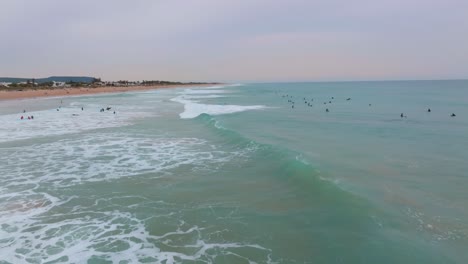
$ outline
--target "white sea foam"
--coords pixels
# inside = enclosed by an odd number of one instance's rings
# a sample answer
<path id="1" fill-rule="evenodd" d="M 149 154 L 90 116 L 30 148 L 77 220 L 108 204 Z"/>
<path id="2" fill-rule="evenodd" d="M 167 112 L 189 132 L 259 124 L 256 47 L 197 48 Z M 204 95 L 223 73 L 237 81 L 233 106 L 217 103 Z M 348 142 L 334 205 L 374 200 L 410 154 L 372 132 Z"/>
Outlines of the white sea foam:
<path id="1" fill-rule="evenodd" d="M 228 153 L 216 150 L 214 146 L 206 147 L 206 141 L 195 138 L 149 138 L 137 137 L 125 134 L 89 134 L 78 139 L 66 139 L 44 144 L 34 145 L 28 148 L 16 147 L 2 149 L 5 155 L 0 156 L 0 164 L 2 164 L 3 186 L 19 183 L 23 184 L 32 184 L 47 183 L 62 187 L 92 181 L 110 180 L 122 177 L 130 177 L 134 175 L 157 172 L 163 175 L 171 169 L 184 165 L 191 165 L 194 169 L 217 168 L 216 164 L 220 164 L 241 153 Z"/>
<path id="2" fill-rule="evenodd" d="M 44 136 L 58 135 L 75 133 L 95 129 L 113 127 L 117 127 L 131 124 L 134 120 L 145 117 L 150 115 L 150 112 L 135 108 L 131 109 L 124 109 L 121 107 L 117 110 L 117 114 L 113 114 L 113 108 L 111 111 L 99 112 L 100 107 L 95 105 L 84 105 L 85 110 L 81 112 L 81 107 L 63 107 L 58 110 L 53 109 L 23 113 L 3 115 L 0 115 L 0 122 L 2 126 L 0 130 L 0 142 L 4 142 L 18 140 L 33 138 Z M 32 116 L 35 118 L 28 121 L 28 116 Z M 23 116 L 23 121 L 19 118 Z"/>
<path id="3" fill-rule="evenodd" d="M 142 262 L 159 263 L 173 263 L 190 260 L 195 261 L 205 258 L 209 264 L 215 251 L 225 255 L 234 254 L 251 263 L 247 258 L 236 254 L 236 249 L 243 248 L 263 254 L 269 254 L 270 250 L 256 244 L 230 242 L 216 243 L 206 241 L 203 237 L 204 229 L 196 226 L 187 227 L 183 222 L 173 230 L 160 235 L 152 235 L 147 229 L 144 221 L 127 212 L 114 211 L 94 212 L 87 208 L 79 207 L 71 210 L 66 216 L 58 213 L 47 216 L 49 223 L 45 224 L 39 213 L 37 218 L 31 218 L 26 221 L 18 222 L 11 221 L 7 228 L 3 223 L 0 233 L 2 237 L 0 244 L 9 245 L 0 247 L 0 253 L 2 260 L 12 263 L 26 262 L 41 263 L 47 263 L 52 261 L 72 263 L 83 263 L 92 259 L 106 260 L 115 263 L 138 263 Z M 67 218 L 61 221 L 52 221 L 61 218 Z M 174 241 L 186 241 L 181 244 Z"/>
<path id="4" fill-rule="evenodd" d="M 201 227 L 186 224 L 182 221 L 171 230 L 158 234 L 151 233 L 147 228 L 146 219 L 140 219 L 132 213 L 120 210 L 115 205 L 121 198 L 126 201 L 137 200 L 132 206 L 151 207 L 153 211 L 158 209 L 154 201 L 145 201 L 145 197 L 101 197 L 97 194 L 93 197 L 80 197 L 65 195 L 50 195 L 50 191 L 73 187 L 79 184 L 90 182 L 115 180 L 124 177 L 170 177 L 172 169 L 182 166 L 194 170 L 211 170 L 236 157 L 242 157 L 247 150 L 241 150 L 237 153 L 217 150 L 216 146 L 198 138 L 181 138 L 138 136 L 133 134 L 104 133 L 89 133 L 76 138 L 71 138 L 49 143 L 36 144 L 29 147 L 11 147 L 1 149 L 4 155 L 0 156 L 1 171 L 0 204 L 0 252 L 1 260 L 11 263 L 45 263 L 51 261 L 74 263 L 81 263 L 91 260 L 134 263 L 147 261 L 153 263 L 173 263 L 187 260 L 212 259 L 214 254 L 238 254 L 235 249 L 244 248 L 266 255 L 271 251 L 258 245 L 241 242 L 230 242 L 214 243 Z M 184 218 L 179 209 L 172 213 L 174 205 L 167 205 L 163 212 L 155 211 L 153 218 L 167 218 L 168 222 Z M 249 259 L 239 255 L 239 258 Z"/>

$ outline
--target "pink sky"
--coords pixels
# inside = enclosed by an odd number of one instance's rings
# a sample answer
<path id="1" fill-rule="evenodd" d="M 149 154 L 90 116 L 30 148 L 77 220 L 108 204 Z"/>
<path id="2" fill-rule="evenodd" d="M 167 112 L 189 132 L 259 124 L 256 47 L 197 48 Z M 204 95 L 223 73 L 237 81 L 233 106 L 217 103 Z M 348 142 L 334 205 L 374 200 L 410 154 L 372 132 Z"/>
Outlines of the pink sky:
<path id="1" fill-rule="evenodd" d="M 266 81 L 430 79 L 468 78 L 468 1 L 394 0 L 355 1 L 255 0 L 220 1 L 216 0 L 139 0 L 135 1 L 107 0 L 95 1 L 87 0 L 73 1 L 51 0 L 32 1 L 22 0 L 6 0 L 0 2 L 0 76 L 29 77 L 44 77 L 52 75 L 83 75 L 101 77 L 108 80 L 121 79 L 154 79 L 196 81 Z"/>

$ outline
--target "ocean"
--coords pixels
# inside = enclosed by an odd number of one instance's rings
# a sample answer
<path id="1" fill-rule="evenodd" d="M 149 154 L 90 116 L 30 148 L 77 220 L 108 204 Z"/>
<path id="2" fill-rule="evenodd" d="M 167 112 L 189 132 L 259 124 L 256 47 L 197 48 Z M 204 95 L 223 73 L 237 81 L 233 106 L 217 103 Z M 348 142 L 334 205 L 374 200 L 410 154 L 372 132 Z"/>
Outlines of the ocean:
<path id="1" fill-rule="evenodd" d="M 244 84 L 171 89 L 95 95 L 1 101 L 0 109 L 0 263 L 345 263 L 468 263 L 468 81 L 437 81 L 339 82 Z M 33 121 L 19 118 L 34 115 Z M 110 106 L 110 111 L 98 111 Z"/>

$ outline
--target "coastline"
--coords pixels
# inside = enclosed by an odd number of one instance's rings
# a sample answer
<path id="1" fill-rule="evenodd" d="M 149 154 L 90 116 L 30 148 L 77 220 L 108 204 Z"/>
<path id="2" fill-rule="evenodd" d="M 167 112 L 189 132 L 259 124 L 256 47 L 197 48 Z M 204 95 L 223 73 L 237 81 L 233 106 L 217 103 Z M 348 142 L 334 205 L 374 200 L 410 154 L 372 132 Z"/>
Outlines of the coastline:
<path id="1" fill-rule="evenodd" d="M 32 99 L 42 97 L 70 96 L 85 95 L 108 93 L 139 91 L 160 89 L 164 89 L 186 87 L 208 87 L 220 84 L 220 83 L 209 83 L 205 84 L 186 84 L 162 85 L 140 86 L 114 86 L 92 87 L 84 87 L 45 89 L 39 89 L 17 90 L 16 89 L 12 91 L 0 90 L 0 101 L 8 100 L 25 99 Z"/>

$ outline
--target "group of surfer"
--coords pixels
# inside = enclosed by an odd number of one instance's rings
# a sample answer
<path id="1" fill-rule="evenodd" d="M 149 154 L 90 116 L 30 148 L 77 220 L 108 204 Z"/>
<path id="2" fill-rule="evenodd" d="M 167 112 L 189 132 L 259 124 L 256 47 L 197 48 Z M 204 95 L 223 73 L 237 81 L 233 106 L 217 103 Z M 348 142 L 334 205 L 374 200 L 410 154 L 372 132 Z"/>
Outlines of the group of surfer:
<path id="1" fill-rule="evenodd" d="M 109 107 L 105 107 L 107 108 L 101 108 L 100 111 L 101 112 L 109 111 L 113 108 Z M 27 116 L 27 119 L 30 120 L 34 119 L 34 116 L 30 115 L 32 116 Z M 56 111 L 60 111 L 61 107 L 60 105 L 56 110 Z M 21 116 L 20 119 L 23 120 L 25 119 L 25 116 Z M 81 107 L 81 111 L 84 111 L 84 107 Z M 72 114 L 72 116 L 78 116 L 78 114 Z M 23 110 L 23 113 L 26 113 L 26 110 Z M 116 113 L 114 110 L 113 112 L 114 116 Z M 63 103 L 61 100 L 61 104 Z"/>
<path id="2" fill-rule="evenodd" d="M 34 119 L 34 117 L 32 114 L 31 116 L 27 116 L 27 119 L 30 120 Z M 20 119 L 23 120 L 26 118 L 23 116 L 21 116 Z M 23 113 L 26 113 L 26 110 L 23 110 Z"/>
<path id="3" fill-rule="evenodd" d="M 293 100 L 293 96 L 288 94 L 284 94 L 280 96 L 283 98 L 287 98 L 289 103 L 291 104 L 291 108 L 295 109 L 295 101 Z M 308 106 L 306 107 L 313 107 L 313 106 L 312 102 L 315 100 L 313 98 L 309 99 L 308 99 L 305 97 L 303 97 L 304 104 Z M 331 102 L 336 98 L 332 97 L 331 96 L 331 100 L 323 102 L 324 105 L 329 104 L 333 103 Z M 329 112 L 329 110 L 327 107 L 324 111 Z M 351 99 L 352 98 L 347 98 L 346 101 L 350 101 Z M 278 92 L 275 93 L 278 94 Z M 371 106 L 371 104 L 368 105 Z"/>
<path id="4" fill-rule="evenodd" d="M 294 109 L 295 107 L 295 101 L 292 99 L 295 98 L 291 95 L 287 94 L 282 94 L 281 97 L 287 99 L 287 102 L 291 104 L 291 108 Z M 305 97 L 303 97 L 304 104 L 308 107 L 313 107 L 313 106 L 312 102 L 315 100 L 312 98 L 308 99 Z M 331 100 L 322 102 L 324 105 L 329 104 L 333 103 L 331 102 L 336 98 L 332 97 L 331 96 Z M 400 115 L 401 118 L 407 118 L 407 116 L 402 113 Z M 456 117 L 456 115 L 457 114 L 453 113 L 449 116 L 454 117 Z M 327 108 L 326 107 L 325 112 L 329 112 L 331 111 Z M 427 110 L 430 114 L 431 110 L 432 109 L 428 108 Z M 351 101 L 351 98 L 347 98 L 346 101 Z M 278 93 L 281 91 L 277 91 L 274 93 L 278 95 Z M 373 105 L 371 104 L 369 104 L 369 107 Z"/>
<path id="5" fill-rule="evenodd" d="M 100 112 L 110 111 L 112 108 L 110 107 L 106 107 L 106 109 L 102 108 L 101 107 Z M 113 110 L 113 114 L 116 114 L 115 110 L 114 112 Z"/>
<path id="6" fill-rule="evenodd" d="M 451 117 L 456 117 L 456 115 L 457 114 L 453 113 L 452 112 Z M 429 107 L 427 111 L 428 112 L 429 112 L 430 114 L 431 110 Z"/>
<path id="7" fill-rule="evenodd" d="M 30 120 L 34 119 L 34 116 L 30 115 L 32 116 L 27 116 L 27 119 Z M 24 116 L 21 116 L 20 120 L 21 118 L 21 120 L 25 119 Z"/>
<path id="8" fill-rule="evenodd" d="M 405 116 L 402 112 L 400 116 L 402 118 L 407 118 L 407 116 Z M 449 116 L 454 117 L 456 117 L 456 115 L 457 114 L 453 113 Z M 431 113 L 432 112 L 430 108 L 428 108 L 427 111 L 429 113 Z"/>

